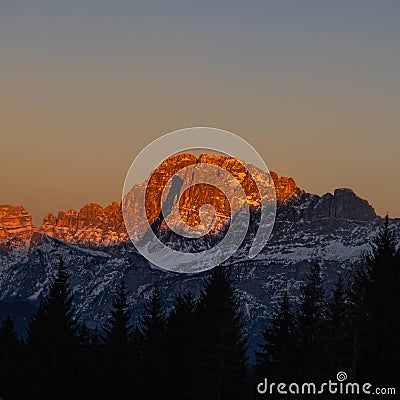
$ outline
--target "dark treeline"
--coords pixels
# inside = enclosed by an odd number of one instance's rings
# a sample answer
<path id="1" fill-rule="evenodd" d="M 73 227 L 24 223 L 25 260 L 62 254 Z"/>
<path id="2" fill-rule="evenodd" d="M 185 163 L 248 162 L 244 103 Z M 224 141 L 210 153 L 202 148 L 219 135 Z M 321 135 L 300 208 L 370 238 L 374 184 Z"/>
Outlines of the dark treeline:
<path id="1" fill-rule="evenodd" d="M 335 380 L 336 375 L 340 370 L 346 372 L 349 381 L 361 383 L 368 382 L 377 386 L 397 387 L 400 375 L 400 254 L 394 232 L 390 229 L 388 217 L 371 244 L 372 252 L 364 257 L 361 264 L 355 269 L 347 284 L 339 277 L 331 293 L 324 292 L 319 265 L 313 265 L 297 302 L 293 304 L 285 293 L 273 315 L 271 324 L 264 330 L 263 339 L 256 354 L 257 360 L 255 375 L 260 382 L 266 376 L 270 381 L 287 383 L 296 382 L 326 382 L 330 379 Z"/>
<path id="2" fill-rule="evenodd" d="M 0 330 L 0 394 L 5 400 L 26 399 L 28 395 L 43 399 L 212 399 L 220 398 L 243 399 L 247 394 L 247 350 L 239 309 L 229 275 L 219 267 L 214 269 L 197 300 L 190 292 L 177 295 L 172 310 L 168 314 L 162 301 L 157 287 L 153 290 L 135 327 L 131 325 L 131 312 L 127 302 L 127 288 L 123 279 L 118 285 L 108 320 L 101 330 L 90 331 L 85 324 L 80 322 L 73 304 L 73 298 L 69 286 L 69 276 L 62 261 L 56 266 L 54 276 L 50 283 L 48 294 L 41 299 L 38 309 L 29 322 L 26 341 L 20 341 L 15 333 L 13 321 L 9 317 L 3 321 Z"/>
<path id="3" fill-rule="evenodd" d="M 319 266 L 314 264 L 295 304 L 286 292 L 273 314 L 271 323 L 264 330 L 256 356 L 256 366 L 248 366 L 246 335 L 229 273 L 217 266 L 206 281 L 199 297 L 195 298 L 189 291 L 176 296 L 171 312 L 167 312 L 157 287 L 152 292 L 136 325 L 131 325 L 132 317 L 127 301 L 127 288 L 123 279 L 118 285 L 108 320 L 102 329 L 90 330 L 80 321 L 69 286 L 69 276 L 62 262 L 57 265 L 46 296 L 41 299 L 38 309 L 29 322 L 26 341 L 22 341 L 16 335 L 13 321 L 8 316 L 0 325 L 0 395 L 6 400 L 33 398 L 48 399 L 135 399 L 240 400 L 257 398 L 255 386 L 265 378 L 275 382 L 318 382 L 334 379 L 338 371 L 345 371 L 353 381 L 396 386 L 399 375 L 400 299 L 400 259 L 394 234 L 390 229 L 387 219 L 372 244 L 372 250 L 346 283 L 339 277 L 333 292 L 325 293 Z"/>

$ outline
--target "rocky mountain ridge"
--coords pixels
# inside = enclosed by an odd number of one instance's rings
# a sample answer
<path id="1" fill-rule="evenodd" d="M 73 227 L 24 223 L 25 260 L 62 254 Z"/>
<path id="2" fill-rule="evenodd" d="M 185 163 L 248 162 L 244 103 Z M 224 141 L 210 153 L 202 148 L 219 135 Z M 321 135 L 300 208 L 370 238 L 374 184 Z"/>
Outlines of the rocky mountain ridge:
<path id="1" fill-rule="evenodd" d="M 79 211 L 71 209 L 66 212 L 60 210 L 56 216 L 50 213 L 44 217 L 42 225 L 38 227 L 33 226 L 31 216 L 22 206 L 0 205 L 0 248 L 8 250 L 24 248 L 31 244 L 32 239 L 37 240 L 37 235 L 46 235 L 71 244 L 77 244 L 87 247 L 109 246 L 129 241 L 123 219 L 121 204 L 114 202 L 104 208 L 96 203 L 85 204 Z M 154 172 L 147 183 L 147 190 L 143 184 L 135 185 L 125 200 L 130 202 L 130 208 L 134 213 L 133 218 L 147 218 L 150 224 L 158 217 L 161 209 L 161 194 L 169 179 L 179 170 L 189 165 L 203 163 L 217 165 L 232 174 L 242 186 L 251 209 L 255 211 L 261 202 L 252 175 L 257 174 L 262 179 L 269 179 L 266 173 L 251 165 L 244 165 L 236 159 L 232 157 L 203 154 L 197 158 L 191 154 L 180 154 L 171 157 L 163 162 Z M 336 189 L 333 194 L 328 193 L 323 196 L 312 195 L 313 199 L 308 209 L 291 207 L 287 215 L 289 219 L 330 217 L 369 221 L 377 217 L 369 203 L 359 198 L 349 189 Z M 219 193 L 217 188 L 202 184 L 196 184 L 180 195 L 179 205 L 182 219 L 189 225 L 196 225 L 199 215 L 199 209 L 202 204 L 211 203 L 217 211 L 220 219 L 229 218 L 230 209 L 226 198 Z M 280 177 L 274 172 L 270 172 L 274 183 L 279 212 L 286 210 L 286 205 L 290 202 L 294 202 L 306 195 L 296 184 L 292 177 Z M 143 190 L 146 190 L 146 216 L 136 210 L 142 210 L 140 200 Z"/>
<path id="2" fill-rule="evenodd" d="M 14 249 L 28 246 L 34 233 L 50 236 L 67 242 L 92 247 L 117 244 L 129 240 L 122 216 L 121 203 L 114 202 L 104 208 L 96 203 L 90 203 L 85 205 L 78 211 L 71 209 L 66 212 L 60 210 L 57 216 L 50 213 L 44 217 L 42 225 L 38 227 L 33 226 L 31 217 L 22 206 L 15 207 L 8 205 L 0 205 L 0 244 L 3 248 Z M 148 218 L 150 224 L 157 218 L 161 210 L 161 194 L 169 179 L 179 170 L 189 165 L 194 165 L 202 163 L 217 165 L 229 172 L 239 181 L 253 206 L 257 207 L 260 203 L 255 184 L 250 175 L 246 170 L 246 166 L 253 173 L 259 174 L 263 179 L 267 179 L 267 174 L 252 165 L 245 166 L 235 158 L 208 154 L 202 154 L 197 158 L 191 154 L 185 153 L 172 156 L 166 160 L 155 170 L 147 183 L 147 189 L 143 183 L 133 186 L 129 196 L 130 206 L 134 214 L 132 218 L 141 219 Z M 222 211 L 221 215 L 225 218 L 229 216 L 229 205 L 226 204 L 227 200 L 220 195 L 215 187 L 205 187 L 201 184 L 197 184 L 180 195 L 180 203 L 181 215 L 186 223 L 193 224 L 198 216 L 198 210 L 201 205 L 211 201 L 215 208 Z M 293 179 L 286 177 L 280 177 L 272 171 L 271 175 L 275 183 L 278 202 L 282 203 L 287 199 L 300 192 Z M 146 216 L 142 211 L 141 200 L 144 189 L 146 192 Z M 214 177 L 218 187 L 218 177 Z"/>

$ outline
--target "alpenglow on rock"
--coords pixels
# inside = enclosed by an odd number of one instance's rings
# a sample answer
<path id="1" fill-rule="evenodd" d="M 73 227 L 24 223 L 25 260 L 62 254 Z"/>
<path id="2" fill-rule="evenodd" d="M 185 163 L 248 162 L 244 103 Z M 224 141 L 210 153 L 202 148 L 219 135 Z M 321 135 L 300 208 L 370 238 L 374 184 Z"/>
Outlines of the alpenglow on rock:
<path id="1" fill-rule="evenodd" d="M 0 246 L 7 244 L 6 249 L 13 249 L 28 246 L 33 233 L 35 229 L 32 224 L 32 217 L 22 206 L 0 205 Z"/>
<path id="2" fill-rule="evenodd" d="M 109 246 L 129 241 L 122 215 L 121 204 L 114 202 L 104 208 L 96 203 L 90 203 L 84 206 L 78 211 L 71 209 L 66 212 L 60 210 L 57 216 L 49 214 L 44 217 L 42 225 L 37 228 L 32 225 L 32 219 L 28 212 L 21 206 L 0 205 L 0 248 L 11 250 L 29 246 L 33 235 L 45 235 L 69 243 L 87 247 Z M 256 212 L 260 205 L 260 198 L 252 176 L 267 180 L 267 174 L 254 166 L 243 164 L 233 157 L 208 154 L 202 154 L 197 158 L 193 154 L 183 153 L 171 157 L 162 162 L 146 183 L 137 183 L 123 200 L 129 203 L 132 217 L 140 221 L 147 218 L 150 224 L 154 222 L 161 212 L 161 194 L 169 179 L 179 170 L 187 166 L 200 163 L 212 164 L 224 169 L 234 176 L 245 192 L 251 212 Z M 367 201 L 360 198 L 350 189 L 336 189 L 333 194 L 328 193 L 323 196 L 311 195 L 302 191 L 291 177 L 280 177 L 271 170 L 270 174 L 274 182 L 279 213 L 287 212 L 287 220 L 295 221 L 300 219 L 339 218 L 364 221 L 372 221 L 377 215 Z M 229 221 L 231 212 L 235 212 L 235 204 L 231 207 L 222 192 L 212 185 L 197 184 L 193 180 L 193 186 L 179 195 L 180 216 L 188 225 L 195 225 L 199 219 L 199 209 L 204 204 L 211 204 L 217 211 L 216 227 Z M 142 207 L 141 201 L 143 190 L 146 190 L 146 207 Z M 285 211 L 287 205 L 301 202 L 301 207 L 290 207 L 290 211 Z M 308 196 L 309 201 L 303 202 L 304 196 Z M 216 185 L 219 176 L 215 176 Z M 166 228 L 164 222 L 160 228 Z M 138 232 L 138 236 L 144 233 Z"/>

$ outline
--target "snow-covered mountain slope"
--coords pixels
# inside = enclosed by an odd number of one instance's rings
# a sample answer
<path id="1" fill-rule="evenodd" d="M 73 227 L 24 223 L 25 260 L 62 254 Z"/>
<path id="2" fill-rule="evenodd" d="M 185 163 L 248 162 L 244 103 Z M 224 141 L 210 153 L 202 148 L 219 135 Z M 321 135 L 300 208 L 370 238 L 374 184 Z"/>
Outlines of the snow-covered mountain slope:
<path id="1" fill-rule="evenodd" d="M 247 251 L 253 233 L 251 228 L 243 247 L 229 260 L 225 263 L 231 272 L 248 330 L 251 351 L 259 339 L 260 331 L 267 322 L 273 308 L 286 289 L 295 301 L 301 286 L 312 262 L 320 262 L 327 291 L 337 279 L 338 274 L 348 275 L 351 265 L 358 262 L 364 253 L 369 251 L 369 243 L 382 222 L 375 214 L 371 206 L 348 189 L 340 189 L 323 197 L 302 192 L 279 207 L 275 226 L 271 237 L 263 251 L 254 259 L 248 259 Z M 4 303 L 0 311 L 5 309 L 4 304 L 35 304 L 45 292 L 54 265 L 61 256 L 71 272 L 71 283 L 75 296 L 77 308 L 82 318 L 89 326 L 102 325 L 108 313 L 116 285 L 122 276 L 126 277 L 129 290 L 129 300 L 135 318 L 141 313 L 144 301 L 157 283 L 167 306 L 171 307 L 175 294 L 189 290 L 198 293 L 207 274 L 175 274 L 152 268 L 144 258 L 140 256 L 129 242 L 123 242 L 110 246 L 87 248 L 35 233 L 32 238 L 30 247 L 17 251 L 3 251 L 0 255 L 0 300 Z M 400 238 L 400 219 L 390 221 Z"/>

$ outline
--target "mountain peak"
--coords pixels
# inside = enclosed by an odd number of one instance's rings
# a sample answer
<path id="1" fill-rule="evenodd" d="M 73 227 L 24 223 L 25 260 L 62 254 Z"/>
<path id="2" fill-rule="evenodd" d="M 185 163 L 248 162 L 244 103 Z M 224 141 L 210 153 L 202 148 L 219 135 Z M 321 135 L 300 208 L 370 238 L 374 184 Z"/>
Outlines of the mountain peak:
<path id="1" fill-rule="evenodd" d="M 339 188 L 334 190 L 331 207 L 332 209 L 332 216 L 338 218 L 346 218 L 356 220 L 373 220 L 377 216 L 373 207 L 365 200 L 356 195 L 356 194 L 352 189 L 346 188 Z"/>

